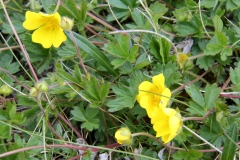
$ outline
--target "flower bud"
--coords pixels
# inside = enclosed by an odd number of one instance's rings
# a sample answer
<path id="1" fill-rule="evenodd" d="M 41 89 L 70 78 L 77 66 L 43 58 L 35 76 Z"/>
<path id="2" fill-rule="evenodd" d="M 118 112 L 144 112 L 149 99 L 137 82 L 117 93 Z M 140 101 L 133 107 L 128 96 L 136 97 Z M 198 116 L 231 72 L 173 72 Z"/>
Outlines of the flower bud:
<path id="1" fill-rule="evenodd" d="M 123 128 L 118 129 L 115 134 L 115 137 L 118 143 L 121 144 L 131 145 L 133 140 L 132 135 L 129 129 L 130 128 L 125 127 L 121 127 Z"/>
<path id="2" fill-rule="evenodd" d="M 38 90 L 34 87 L 33 86 L 30 90 L 29 95 L 33 97 L 37 97 L 38 95 Z"/>
<path id="3" fill-rule="evenodd" d="M 67 31 L 71 31 L 74 24 L 74 20 L 67 17 L 62 17 L 61 22 L 61 27 L 62 29 Z"/>
<path id="4" fill-rule="evenodd" d="M 179 53 L 177 55 L 177 60 L 181 69 L 182 69 L 184 65 L 188 59 L 188 55 L 187 54 Z"/>
<path id="5" fill-rule="evenodd" d="M 9 95 L 13 92 L 11 88 L 7 85 L 2 85 L 0 88 L 0 94 L 4 94 L 2 95 L 7 96 Z"/>
<path id="6" fill-rule="evenodd" d="M 36 89 L 41 92 L 47 92 L 48 90 L 48 84 L 44 81 L 42 81 L 37 83 L 36 82 L 35 87 Z"/>
<path id="7" fill-rule="evenodd" d="M 25 6 L 30 7 L 30 9 L 36 12 L 39 12 L 42 8 L 43 7 L 38 0 L 30 0 L 28 4 Z"/>

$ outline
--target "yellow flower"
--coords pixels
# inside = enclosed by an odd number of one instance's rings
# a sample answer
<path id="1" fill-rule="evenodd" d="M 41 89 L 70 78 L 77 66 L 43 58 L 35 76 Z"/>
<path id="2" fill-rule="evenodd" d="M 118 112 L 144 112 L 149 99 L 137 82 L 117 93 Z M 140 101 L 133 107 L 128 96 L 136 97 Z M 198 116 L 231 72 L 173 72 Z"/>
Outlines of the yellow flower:
<path id="1" fill-rule="evenodd" d="M 115 137 L 118 143 L 121 144 L 131 145 L 132 143 L 132 135 L 129 129 L 130 128 L 125 127 L 121 127 L 123 128 L 118 129 L 115 134 Z"/>
<path id="2" fill-rule="evenodd" d="M 167 143 L 170 141 L 181 131 L 183 123 L 181 117 L 181 115 L 175 110 L 171 108 L 156 107 L 155 106 L 154 111 L 152 114 L 151 123 L 153 124 L 153 128 L 156 132 L 156 137 L 161 137 L 163 142 L 166 143 Z"/>
<path id="3" fill-rule="evenodd" d="M 40 13 L 42 12 L 37 13 L 29 11 L 27 11 L 25 17 L 27 18 L 26 19 L 23 24 L 23 27 L 28 30 L 35 30 L 32 35 L 32 41 L 36 43 L 40 43 L 45 48 L 50 48 L 52 45 L 57 48 L 58 47 L 60 46 L 62 42 L 66 40 L 67 38 L 63 31 L 64 30 L 60 27 L 61 19 L 61 18 L 58 12 L 54 13 L 55 14 L 50 14 Z"/>
<path id="4" fill-rule="evenodd" d="M 146 109 L 149 117 L 151 118 L 151 115 L 153 111 L 154 107 L 159 107 L 159 105 L 163 107 L 166 107 L 169 101 L 169 99 L 171 96 L 171 91 L 166 87 L 165 86 L 164 81 L 165 83 L 165 79 L 163 74 L 161 74 L 154 76 L 152 79 L 153 83 L 146 81 L 142 82 L 139 86 L 139 93 L 136 98 L 139 103 L 141 107 Z"/>

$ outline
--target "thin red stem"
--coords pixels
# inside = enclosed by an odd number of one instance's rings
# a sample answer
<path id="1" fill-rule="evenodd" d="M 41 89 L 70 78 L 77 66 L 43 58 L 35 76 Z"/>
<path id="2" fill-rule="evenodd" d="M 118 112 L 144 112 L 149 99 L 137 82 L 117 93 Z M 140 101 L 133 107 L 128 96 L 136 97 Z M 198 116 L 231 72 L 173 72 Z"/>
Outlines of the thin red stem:
<path id="1" fill-rule="evenodd" d="M 70 34 L 74 43 L 77 53 L 78 59 L 79 57 L 80 63 L 81 65 L 84 70 L 85 74 L 88 75 L 88 71 L 87 71 L 85 66 L 81 57 L 81 54 L 78 48 L 78 46 L 75 39 L 74 35 L 73 34 L 71 30 L 70 33 Z"/>
<path id="2" fill-rule="evenodd" d="M 84 139 L 85 143 L 87 144 L 87 143 L 81 134 L 77 131 L 77 129 L 73 127 L 71 123 L 66 119 L 65 118 L 62 114 L 58 112 L 58 117 L 64 121 L 74 132 L 77 136 L 79 138 L 80 138 Z"/>

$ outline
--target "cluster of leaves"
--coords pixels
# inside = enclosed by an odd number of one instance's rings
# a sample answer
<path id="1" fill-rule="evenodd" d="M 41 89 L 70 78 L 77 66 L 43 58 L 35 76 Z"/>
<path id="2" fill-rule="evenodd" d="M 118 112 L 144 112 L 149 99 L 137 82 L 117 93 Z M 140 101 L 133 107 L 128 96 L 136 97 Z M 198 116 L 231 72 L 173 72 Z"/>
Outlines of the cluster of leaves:
<path id="1" fill-rule="evenodd" d="M 155 135 L 145 111 L 136 101 L 138 86 L 141 82 L 150 80 L 153 75 L 164 73 L 166 86 L 172 90 L 172 97 L 169 107 L 178 108 L 183 118 L 185 127 L 192 129 L 193 133 L 185 128 L 173 141 L 172 145 L 185 150 L 175 150 L 171 153 L 153 140 L 143 136 L 134 139 L 132 146 L 138 154 L 133 155 L 130 148 L 120 148 L 110 156 L 118 158 L 126 157 L 141 159 L 164 159 L 171 157 L 178 160 L 215 159 L 220 155 L 225 160 L 234 158 L 237 149 L 239 124 L 240 100 L 240 64 L 238 56 L 240 48 L 239 42 L 240 32 L 239 24 L 240 16 L 240 2 L 236 0 L 193 0 L 175 1 L 165 0 L 153 2 L 149 0 L 68 0 L 62 1 L 58 7 L 56 0 L 30 0 L 27 5 L 22 1 L 9 0 L 5 2 L 1 1 L 0 10 L 0 47 L 0 86 L 7 84 L 14 89 L 14 93 L 8 96 L 0 95 L 0 137 L 1 141 L 0 156 L 10 151 L 33 146 L 33 149 L 3 157 L 3 159 L 51 159 L 59 157 L 65 159 L 77 156 L 80 151 L 62 147 L 62 148 L 46 147 L 51 144 L 67 144 L 84 145 L 78 141 L 81 135 L 90 146 L 104 146 L 98 155 L 112 147 L 118 146 L 114 141 L 114 133 L 120 126 L 128 126 L 133 133 L 144 132 Z M 70 33 L 65 32 L 69 39 L 58 48 L 45 49 L 39 44 L 33 43 L 31 39 L 31 32 L 24 29 L 22 25 L 26 11 L 31 10 L 37 12 L 53 13 L 57 6 L 60 15 L 74 19 L 74 27 L 72 33 L 75 38 L 74 42 Z M 27 52 L 38 78 L 47 82 L 49 89 L 47 93 L 43 93 L 35 97 L 29 95 L 30 89 L 37 82 L 31 74 L 31 69 L 19 42 L 16 37 L 20 38 Z M 188 59 L 180 61 L 177 55 L 182 54 L 185 47 L 189 48 Z M 82 156 L 86 159 L 93 159 L 92 150 Z M 9 23 L 6 14 L 8 14 L 14 27 L 13 29 Z M 189 39 L 193 40 L 193 44 L 185 44 Z M 196 134 L 204 139 L 209 143 L 204 143 Z M 79 57 L 83 60 L 84 67 L 80 62 Z M 34 148 L 34 146 L 44 146 L 44 148 Z M 7 7 L 7 13 L 2 9 Z M 77 46 L 81 53 L 75 50 Z M 179 44 L 185 45 L 179 48 Z"/>

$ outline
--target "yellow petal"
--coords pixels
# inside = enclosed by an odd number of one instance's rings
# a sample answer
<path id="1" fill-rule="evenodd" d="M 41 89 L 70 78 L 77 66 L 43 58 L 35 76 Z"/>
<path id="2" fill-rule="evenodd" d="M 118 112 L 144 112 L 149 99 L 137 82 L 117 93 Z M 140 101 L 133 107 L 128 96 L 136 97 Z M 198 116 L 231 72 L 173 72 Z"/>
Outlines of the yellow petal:
<path id="1" fill-rule="evenodd" d="M 154 84 L 150 83 L 152 82 L 145 81 L 141 83 L 138 88 L 139 89 L 139 93 L 136 98 L 139 103 L 140 101 L 140 100 L 142 97 L 143 96 L 147 94 L 149 93 L 144 91 L 150 91 L 152 87 L 153 89 L 155 87 Z"/>
<path id="2" fill-rule="evenodd" d="M 23 23 L 23 27 L 28 30 L 34 30 L 38 28 L 44 24 L 45 23 L 45 19 L 42 17 L 41 13 L 37 13 L 29 11 L 27 11 L 25 15 L 26 20 Z"/>
<path id="3" fill-rule="evenodd" d="M 159 101 L 160 103 L 160 98 L 156 99 L 158 98 L 154 98 L 154 96 L 150 95 L 145 95 L 144 97 L 143 95 L 139 103 L 141 107 L 146 109 L 149 108 L 158 107 Z"/>
<path id="4" fill-rule="evenodd" d="M 164 143 L 168 143 L 169 142 L 176 136 L 178 135 L 175 133 L 171 133 L 173 134 L 169 134 L 162 136 L 162 140 Z"/>
<path id="5" fill-rule="evenodd" d="M 167 88 L 165 88 L 162 93 L 160 105 L 164 107 L 166 107 L 170 99 L 168 98 L 171 98 L 171 91 Z"/>
<path id="6" fill-rule="evenodd" d="M 54 30 L 53 35 L 53 39 L 52 37 L 53 41 L 53 46 L 57 48 L 58 48 L 64 40 L 65 42 L 67 38 L 63 31 L 64 30 L 59 27 L 56 27 Z"/>
<path id="7" fill-rule="evenodd" d="M 165 79 L 163 74 L 161 72 L 161 74 L 154 76 L 153 76 L 152 80 L 154 85 L 155 84 L 158 88 L 158 91 L 159 89 L 161 93 L 164 89 L 165 87 L 164 81 L 165 83 Z"/>
<path id="8" fill-rule="evenodd" d="M 176 133 L 178 132 L 179 128 L 183 127 L 182 126 L 182 122 L 181 124 L 182 120 L 175 116 L 172 117 L 170 117 L 169 121 L 169 125 L 171 132 Z"/>
<path id="9" fill-rule="evenodd" d="M 52 46 L 53 42 L 53 30 L 51 30 L 43 26 L 43 27 L 38 28 L 37 30 L 33 32 L 32 36 L 32 40 L 33 42 L 43 44 L 41 45 L 45 48 L 50 48 Z"/>
<path id="10" fill-rule="evenodd" d="M 164 113 L 169 117 L 175 116 L 177 112 L 175 112 L 177 111 L 171 108 L 162 108 Z"/>
<path id="11" fill-rule="evenodd" d="M 154 109 L 151 114 L 151 123 L 154 124 L 159 121 L 166 121 L 168 118 L 168 116 L 164 113 L 162 109 L 158 107 L 154 107 Z"/>
<path id="12" fill-rule="evenodd" d="M 170 132 L 169 128 L 168 123 L 157 122 L 153 125 L 153 129 L 157 132 L 156 137 L 165 136 L 163 135 L 170 134 Z"/>

